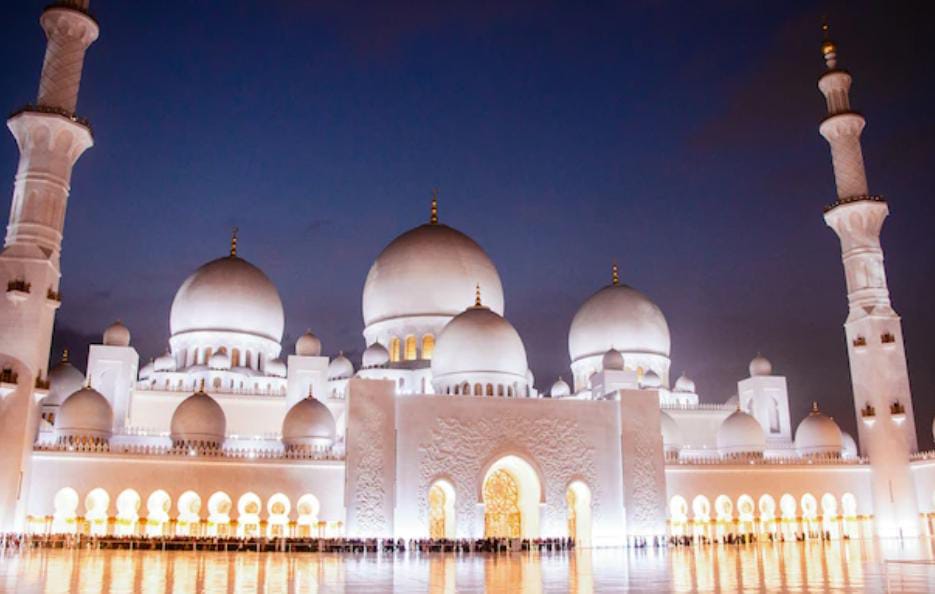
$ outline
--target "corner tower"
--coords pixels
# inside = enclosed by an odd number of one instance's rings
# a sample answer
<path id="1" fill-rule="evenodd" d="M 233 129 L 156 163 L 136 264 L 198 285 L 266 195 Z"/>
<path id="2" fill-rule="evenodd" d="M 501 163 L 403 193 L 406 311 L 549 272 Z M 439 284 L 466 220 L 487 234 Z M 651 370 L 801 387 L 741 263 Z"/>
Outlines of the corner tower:
<path id="1" fill-rule="evenodd" d="M 36 103 L 16 110 L 7 122 L 20 151 L 4 248 L 0 254 L 0 281 L 7 291 L 0 301 L 0 366 L 2 373 L 0 394 L 0 532 L 21 529 L 29 479 L 29 465 L 37 424 L 37 400 L 45 383 L 55 312 L 59 306 L 60 251 L 72 169 L 79 156 L 93 144 L 90 125 L 75 113 L 85 53 L 99 34 L 98 24 L 88 11 L 88 0 L 63 0 L 52 4 L 44 10 L 39 21 L 47 36 L 47 45 Z"/>
<path id="2" fill-rule="evenodd" d="M 844 323 L 861 452 L 870 458 L 876 534 L 880 536 L 916 536 L 919 531 L 918 505 L 909 467 L 909 455 L 918 449 L 900 318 L 891 306 L 880 239 L 882 225 L 889 211 L 883 197 L 869 193 L 859 137 L 866 123 L 864 117 L 850 108 L 849 94 L 852 76 L 837 65 L 837 45 L 828 38 L 828 27 L 824 24 L 825 38 L 821 48 L 827 68 L 817 84 L 826 99 L 828 114 L 820 126 L 820 132 L 830 145 L 838 198 L 825 208 L 824 219 L 840 238 L 850 312 Z"/>

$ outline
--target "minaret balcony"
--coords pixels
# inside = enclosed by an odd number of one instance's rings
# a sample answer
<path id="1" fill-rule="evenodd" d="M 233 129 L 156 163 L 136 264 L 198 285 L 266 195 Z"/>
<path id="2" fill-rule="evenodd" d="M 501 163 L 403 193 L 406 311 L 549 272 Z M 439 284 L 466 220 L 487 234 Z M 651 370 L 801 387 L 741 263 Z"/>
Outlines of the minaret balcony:
<path id="1" fill-rule="evenodd" d="M 850 196 L 836 199 L 835 201 L 825 206 L 823 210 L 826 213 L 840 206 L 853 203 L 865 201 L 881 203 L 886 204 L 886 201 L 884 197 L 879 195 L 858 195 L 856 196 Z"/>
<path id="2" fill-rule="evenodd" d="M 9 115 L 8 119 L 10 120 L 24 113 L 33 113 L 53 115 L 59 116 L 68 120 L 85 128 L 90 136 L 93 132 L 92 127 L 89 120 L 65 109 L 52 106 L 28 104 L 19 108 Z"/>
<path id="3" fill-rule="evenodd" d="M 860 413 L 862 421 L 868 428 L 873 426 L 876 421 L 876 417 L 875 408 L 868 403 L 865 407 L 861 409 Z"/>
<path id="4" fill-rule="evenodd" d="M 8 282 L 7 293 L 7 298 L 15 304 L 21 303 L 27 300 L 31 291 L 31 284 L 22 279 L 16 279 Z"/>
<path id="5" fill-rule="evenodd" d="M 892 419 L 897 425 L 901 425 L 906 419 L 906 411 L 904 406 L 899 401 L 895 401 L 890 407 L 890 415 Z"/>

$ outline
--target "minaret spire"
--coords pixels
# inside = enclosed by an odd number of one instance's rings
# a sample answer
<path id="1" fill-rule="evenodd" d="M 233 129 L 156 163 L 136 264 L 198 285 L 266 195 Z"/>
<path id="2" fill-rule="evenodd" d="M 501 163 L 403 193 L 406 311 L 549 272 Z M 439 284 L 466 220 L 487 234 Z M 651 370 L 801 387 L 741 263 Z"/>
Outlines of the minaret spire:
<path id="1" fill-rule="evenodd" d="M 438 224 L 438 189 L 434 188 L 432 192 L 432 197 L 430 209 L 430 224 Z"/>
<path id="2" fill-rule="evenodd" d="M 237 248 L 238 236 L 239 228 L 235 226 L 232 230 L 231 236 L 230 255 L 232 257 L 237 257 Z"/>
<path id="3" fill-rule="evenodd" d="M 476 284 L 475 301 L 475 307 L 482 307 L 481 292 L 480 284 L 478 283 Z"/>
<path id="4" fill-rule="evenodd" d="M 617 263 L 613 261 L 612 266 L 612 286 L 619 286 L 620 282 L 619 273 L 619 269 Z"/>
<path id="5" fill-rule="evenodd" d="M 839 236 L 845 273 L 849 312 L 844 325 L 861 453 L 870 459 L 876 535 L 914 537 L 920 533 L 918 503 L 909 465 L 910 454 L 918 449 L 900 318 L 891 305 L 880 238 L 883 223 L 889 212 L 885 199 L 869 193 L 860 139 L 866 121 L 862 115 L 851 110 L 849 95 L 852 78 L 848 72 L 838 67 L 838 46 L 830 39 L 826 23 L 821 49 L 826 68 L 817 85 L 826 99 L 827 115 L 820 125 L 820 132 L 830 145 L 838 199 L 825 208 L 824 220 Z"/>

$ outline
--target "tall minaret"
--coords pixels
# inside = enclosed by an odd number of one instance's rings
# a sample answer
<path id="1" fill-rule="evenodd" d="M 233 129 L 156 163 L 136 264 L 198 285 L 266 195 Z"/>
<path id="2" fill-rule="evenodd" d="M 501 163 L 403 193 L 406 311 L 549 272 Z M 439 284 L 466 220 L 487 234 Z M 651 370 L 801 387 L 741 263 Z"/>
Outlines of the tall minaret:
<path id="1" fill-rule="evenodd" d="M 17 141 L 20 153 L 5 244 L 0 256 L 0 282 L 6 289 L 5 298 L 0 298 L 0 369 L 4 370 L 0 388 L 0 531 L 21 529 L 25 514 L 32 449 L 38 422 L 36 399 L 42 395 L 35 391 L 46 377 L 55 312 L 60 304 L 60 249 L 73 165 L 82 153 L 93 144 L 90 127 L 75 111 L 85 52 L 99 34 L 98 24 L 88 12 L 88 0 L 58 1 L 45 9 L 39 21 L 48 39 L 36 104 L 21 108 L 8 119 L 8 126 Z"/>
<path id="2" fill-rule="evenodd" d="M 909 455 L 918 449 L 900 318 L 890 304 L 880 239 L 881 228 L 889 209 L 883 197 L 869 194 L 860 141 L 865 122 L 864 116 L 850 109 L 849 94 L 852 78 L 848 72 L 837 67 L 837 47 L 828 37 L 828 26 L 824 25 L 825 37 L 822 47 L 827 69 L 817 83 L 827 102 L 828 115 L 821 124 L 820 133 L 830 144 L 838 198 L 825 208 L 824 219 L 840 238 L 848 294 L 849 312 L 845 326 L 855 408 L 862 455 L 870 457 L 876 533 L 880 536 L 916 536 L 920 528 L 918 506 L 909 466 Z"/>

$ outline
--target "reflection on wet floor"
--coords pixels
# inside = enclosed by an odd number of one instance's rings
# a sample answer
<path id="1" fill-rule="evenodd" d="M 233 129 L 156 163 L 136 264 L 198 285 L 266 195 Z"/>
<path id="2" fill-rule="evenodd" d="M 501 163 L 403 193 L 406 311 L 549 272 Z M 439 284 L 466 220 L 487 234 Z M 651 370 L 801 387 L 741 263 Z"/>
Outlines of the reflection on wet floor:
<path id="1" fill-rule="evenodd" d="M 306 553 L 240 553 L 38 549 L 0 557 L 0 592 L 105 594 L 131 592 L 154 594 L 198 592 L 291 593 L 346 592 L 429 592 L 443 594 L 458 592 L 578 593 L 632 591 L 714 592 L 723 591 L 768 592 L 935 591 L 935 559 L 932 540 L 903 542 L 841 541 L 675 548 L 666 550 L 586 549 L 564 554 L 457 555 L 453 554 L 345 555 Z"/>

